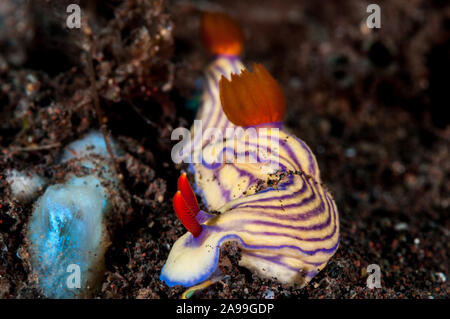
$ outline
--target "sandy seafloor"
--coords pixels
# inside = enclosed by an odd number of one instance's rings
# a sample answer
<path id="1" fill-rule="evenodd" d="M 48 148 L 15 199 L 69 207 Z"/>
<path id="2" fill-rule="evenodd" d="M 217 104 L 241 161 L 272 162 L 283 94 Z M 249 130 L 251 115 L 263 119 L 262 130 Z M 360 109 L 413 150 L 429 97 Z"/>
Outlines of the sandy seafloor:
<path id="1" fill-rule="evenodd" d="M 1 0 L 0 8 L 0 298 L 43 298 L 33 279 L 24 235 L 33 206 L 13 199 L 3 173 L 12 168 L 43 174 L 51 183 L 62 182 L 67 167 L 56 164 L 63 146 L 98 126 L 90 88 L 85 47 L 94 42 L 93 58 L 101 106 L 108 120 L 107 127 L 126 153 L 117 160 L 124 187 L 114 200 L 114 212 L 108 226 L 113 241 L 106 254 L 106 271 L 94 298 L 180 298 L 183 287 L 169 288 L 159 280 L 160 271 L 174 242 L 185 231 L 172 210 L 171 199 L 181 167 L 174 165 L 170 157 L 172 129 L 179 126 L 189 127 L 193 120 L 197 86 L 203 70 L 211 59 L 200 44 L 197 35 L 199 17 L 197 8 L 225 10 L 241 23 L 247 36 L 243 63 L 261 62 L 281 84 L 287 99 L 286 127 L 308 144 L 317 156 L 323 180 L 335 198 L 340 213 L 341 241 L 337 253 L 305 289 L 296 289 L 257 277 L 238 265 L 239 247 L 229 243 L 222 251 L 220 267 L 227 277 L 192 298 L 448 298 L 450 181 L 448 96 L 450 7 L 443 1 L 378 1 L 382 9 L 382 28 L 376 31 L 365 27 L 367 1 L 225 0 L 213 2 L 175 1 L 90 1 L 86 8 L 94 41 L 83 31 L 60 28 L 65 15 L 64 0 L 49 6 L 33 0 L 27 7 L 23 1 Z M 366 288 L 366 266 L 377 263 L 381 268 L 381 289 Z"/>

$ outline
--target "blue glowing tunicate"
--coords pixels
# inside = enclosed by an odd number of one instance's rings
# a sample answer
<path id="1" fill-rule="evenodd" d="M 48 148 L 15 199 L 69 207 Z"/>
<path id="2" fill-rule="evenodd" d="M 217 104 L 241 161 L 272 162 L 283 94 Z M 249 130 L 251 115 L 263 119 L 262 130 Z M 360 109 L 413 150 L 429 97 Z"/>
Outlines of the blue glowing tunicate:
<path id="1" fill-rule="evenodd" d="M 102 135 L 97 132 L 92 132 L 82 139 L 72 143 L 66 148 L 62 157 L 63 162 L 74 159 L 84 168 L 88 168 L 89 174 L 79 177 L 69 173 L 65 183 L 53 185 L 47 188 L 45 192 L 37 201 L 28 226 L 29 247 L 33 269 L 38 278 L 39 286 L 46 297 L 51 298 L 74 298 L 87 297 L 94 291 L 103 272 L 104 260 L 104 255 L 109 244 L 109 239 L 105 223 L 110 206 L 108 187 L 115 187 L 115 180 L 109 172 L 111 164 Z M 118 154 L 118 147 L 114 144 L 114 151 Z M 104 183 L 112 185 L 107 187 Z"/>

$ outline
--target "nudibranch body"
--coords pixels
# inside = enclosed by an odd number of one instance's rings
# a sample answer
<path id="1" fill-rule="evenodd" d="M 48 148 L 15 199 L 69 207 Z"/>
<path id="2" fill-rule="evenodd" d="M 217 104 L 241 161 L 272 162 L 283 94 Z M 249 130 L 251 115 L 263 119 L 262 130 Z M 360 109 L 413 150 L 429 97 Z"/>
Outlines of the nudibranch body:
<path id="1" fill-rule="evenodd" d="M 83 138 L 66 146 L 60 162 L 70 162 L 74 169 L 85 172 L 79 177 L 74 174 L 68 174 L 65 183 L 49 186 L 41 197 L 37 200 L 29 222 L 27 235 L 32 266 L 44 295 L 49 298 L 77 298 L 88 297 L 96 287 L 103 271 L 103 265 L 104 255 L 109 244 L 109 239 L 105 223 L 110 207 L 109 191 L 117 186 L 112 170 L 112 164 L 102 134 L 98 132 L 92 132 Z M 112 142 L 114 150 L 118 155 L 121 150 Z"/>
<path id="2" fill-rule="evenodd" d="M 263 278 L 275 279 L 283 283 L 302 286 L 308 283 L 327 263 L 338 248 L 339 238 L 339 221 L 337 209 L 332 197 L 321 182 L 319 169 L 314 155 L 304 142 L 283 130 L 281 122 L 285 112 L 284 97 L 278 84 L 262 66 L 255 65 L 253 73 L 244 70 L 240 75 L 232 75 L 230 81 L 223 77 L 220 83 L 220 94 L 223 110 L 229 120 L 253 133 L 237 134 L 231 141 L 211 143 L 202 150 L 202 160 L 194 165 L 197 187 L 201 192 L 208 208 L 220 214 L 214 215 L 201 211 L 194 205 L 187 205 L 193 201 L 185 186 L 178 194 L 184 201 L 173 202 L 178 215 L 186 215 L 183 222 L 189 232 L 176 241 L 161 274 L 161 279 L 169 285 L 193 286 L 206 280 L 212 276 L 218 265 L 220 246 L 226 241 L 237 241 L 242 249 L 241 265 L 255 272 Z M 193 154 L 194 158 L 200 155 L 198 151 Z M 193 232 L 195 221 L 197 232 Z"/>
<path id="3" fill-rule="evenodd" d="M 214 59 L 208 66 L 205 71 L 204 78 L 204 87 L 201 100 L 202 102 L 196 117 L 197 123 L 201 123 L 201 128 L 196 128 L 194 124 L 191 130 L 193 133 L 192 150 L 197 150 L 203 148 L 209 143 L 209 139 L 203 138 L 206 130 L 209 128 L 215 128 L 225 135 L 225 131 L 228 127 L 232 128 L 236 126 L 229 121 L 223 111 L 221 104 L 219 90 L 219 81 L 222 76 L 230 77 L 232 73 L 238 74 L 245 68 L 240 59 L 240 55 L 243 49 L 244 34 L 240 27 L 235 21 L 225 14 L 221 13 L 203 13 L 200 34 L 203 43 L 209 52 L 214 55 Z"/>

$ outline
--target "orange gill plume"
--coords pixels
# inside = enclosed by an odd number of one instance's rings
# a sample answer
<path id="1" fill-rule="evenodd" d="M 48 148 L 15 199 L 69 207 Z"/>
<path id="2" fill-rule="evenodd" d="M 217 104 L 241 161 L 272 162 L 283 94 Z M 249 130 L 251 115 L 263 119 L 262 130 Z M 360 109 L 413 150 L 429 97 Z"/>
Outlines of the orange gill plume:
<path id="1" fill-rule="evenodd" d="M 243 69 L 240 75 L 231 74 L 231 81 L 223 76 L 220 81 L 220 97 L 224 113 L 233 124 L 240 126 L 254 126 L 268 123 L 281 122 L 286 112 L 286 104 L 284 95 L 281 88 L 277 82 L 263 66 L 255 63 L 253 66 L 253 73 Z"/>
<path id="2" fill-rule="evenodd" d="M 219 55 L 226 55 L 237 56 L 243 51 L 244 34 L 241 28 L 237 22 L 225 13 L 215 12 L 203 12 L 202 17 L 200 31 L 200 36 L 204 45 L 212 54 Z"/>

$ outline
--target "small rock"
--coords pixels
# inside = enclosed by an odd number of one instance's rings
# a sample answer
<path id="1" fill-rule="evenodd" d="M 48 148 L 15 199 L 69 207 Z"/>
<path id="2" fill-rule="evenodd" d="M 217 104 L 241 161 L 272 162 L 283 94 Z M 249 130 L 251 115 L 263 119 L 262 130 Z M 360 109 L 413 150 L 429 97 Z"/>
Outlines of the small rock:
<path id="1" fill-rule="evenodd" d="M 445 283 L 447 279 L 444 273 L 440 272 L 437 272 L 436 275 L 438 278 L 440 282 Z"/>
<path id="2" fill-rule="evenodd" d="M 345 153 L 346 157 L 351 158 L 355 157 L 356 153 L 356 150 L 353 148 L 347 148 L 345 151 Z"/>
<path id="3" fill-rule="evenodd" d="M 38 194 L 46 185 L 46 181 L 41 177 L 35 174 L 30 174 L 14 169 L 6 172 L 6 180 L 10 185 L 12 197 L 22 202 L 27 203 L 33 200 Z"/>
<path id="4" fill-rule="evenodd" d="M 266 289 L 263 295 L 264 298 L 267 299 L 274 299 L 274 292 L 272 290 L 268 289 Z"/>
<path id="5" fill-rule="evenodd" d="M 401 231 L 409 229 L 409 225 L 407 223 L 401 222 L 402 223 L 397 223 L 394 227 L 395 230 L 397 231 Z"/>

